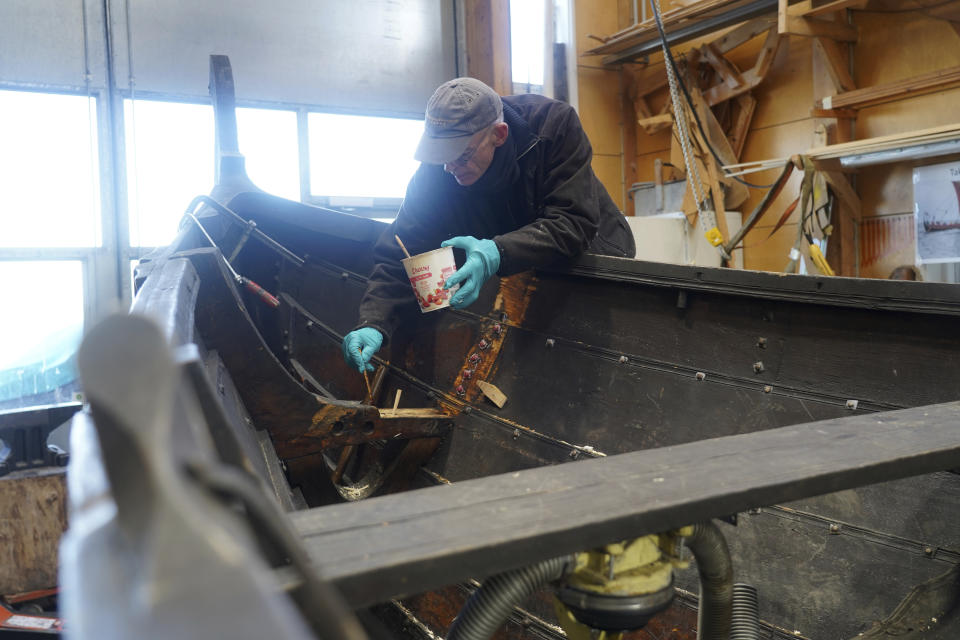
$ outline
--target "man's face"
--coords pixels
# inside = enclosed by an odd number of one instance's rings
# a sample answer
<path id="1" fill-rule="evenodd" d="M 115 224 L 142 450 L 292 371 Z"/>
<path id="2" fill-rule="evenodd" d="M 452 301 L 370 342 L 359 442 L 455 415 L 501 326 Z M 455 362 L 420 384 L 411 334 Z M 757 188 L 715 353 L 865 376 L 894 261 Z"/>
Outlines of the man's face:
<path id="1" fill-rule="evenodd" d="M 482 177 L 492 162 L 495 150 L 504 143 L 507 137 L 508 127 L 505 123 L 498 123 L 474 135 L 464 152 L 458 159 L 444 164 L 444 170 L 453 175 L 460 186 L 470 186 Z"/>

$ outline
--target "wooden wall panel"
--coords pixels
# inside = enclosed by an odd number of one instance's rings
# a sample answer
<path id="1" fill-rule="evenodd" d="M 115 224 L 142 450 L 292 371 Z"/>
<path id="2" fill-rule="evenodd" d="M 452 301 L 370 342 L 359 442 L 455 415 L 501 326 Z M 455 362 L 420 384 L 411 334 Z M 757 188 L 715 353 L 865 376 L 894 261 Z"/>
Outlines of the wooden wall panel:
<path id="1" fill-rule="evenodd" d="M 14 472 L 0 479 L 0 594 L 13 594 L 51 588 L 57 585 L 58 553 L 59 541 L 67 525 L 67 504 L 65 470 L 61 468 L 44 468 L 36 470 Z"/>
<path id="2" fill-rule="evenodd" d="M 960 35 L 949 23 L 915 12 L 884 14 L 857 11 L 853 14 L 861 39 L 852 49 L 854 60 L 854 78 L 860 87 L 885 83 L 960 64 Z M 753 92 L 758 102 L 741 161 L 764 160 L 801 153 L 814 146 L 815 121 L 811 116 L 815 91 L 812 39 L 791 36 L 780 50 L 765 81 Z M 960 87 L 862 109 L 853 131 L 856 140 L 957 122 Z M 862 197 L 864 217 L 912 212 L 912 163 L 864 169 L 856 175 L 856 187 Z M 585 67 L 600 66 L 599 59 L 580 58 L 582 118 L 590 123 L 590 134 L 603 152 L 613 151 L 621 123 L 609 113 L 616 92 L 597 80 L 597 74 L 585 73 Z M 584 39 L 587 33 L 608 35 L 630 23 L 624 13 L 631 5 L 618 0 L 577 0 L 578 50 L 591 47 L 595 41 Z M 671 137 L 669 129 L 651 136 L 639 129 L 636 138 L 637 181 L 652 181 L 656 157 L 668 162 Z M 792 234 L 782 230 L 771 241 L 752 247 L 748 241 L 744 257 L 747 269 L 780 270 L 785 263 L 786 250 L 779 244 L 792 244 Z M 798 195 L 800 180 L 796 174 L 753 234 L 765 235 L 783 210 Z M 731 58 L 742 70 L 751 67 L 764 38 L 758 37 L 732 53 Z M 886 277 L 889 260 L 912 260 L 912 251 L 899 250 L 864 270 L 863 276 Z M 603 167 L 604 181 L 612 194 L 618 190 L 610 161 L 612 152 L 608 159 L 599 159 L 594 165 Z M 662 56 L 654 54 L 642 75 L 656 81 L 664 72 Z M 763 196 L 763 191 L 751 190 L 749 198 L 740 208 L 743 213 L 752 210 Z M 774 181 L 777 171 L 746 175 L 749 181 L 764 184 Z M 668 96 L 665 88 L 651 96 L 650 107 L 656 112 Z M 702 43 L 693 41 L 675 49 L 676 56 Z M 946 161 L 942 158 L 922 162 L 926 164 Z M 596 90 L 604 95 L 588 95 Z"/>
<path id="3" fill-rule="evenodd" d="M 624 211 L 623 196 L 622 171 L 622 156 L 618 154 L 616 155 L 599 155 L 595 154 L 593 157 L 592 166 L 594 172 L 606 188 L 611 197 L 620 209 Z M 625 213 L 632 215 L 632 205 L 631 210 Z"/>
<path id="4" fill-rule="evenodd" d="M 774 235 L 770 236 L 772 228 L 768 226 L 756 227 L 749 232 L 744 240 L 744 268 L 751 270 L 768 271 L 782 271 L 789 259 L 789 253 L 796 238 L 797 224 L 786 224 L 777 231 Z"/>
<path id="5" fill-rule="evenodd" d="M 588 35 L 605 36 L 620 30 L 624 11 L 629 9 L 629 3 L 624 3 L 619 0 L 577 0 L 575 4 L 576 41 L 578 57 L 577 76 L 578 86 L 579 116 L 594 149 L 594 159 L 592 165 L 596 174 L 619 207 L 624 208 L 625 189 L 623 182 L 623 129 L 621 125 L 623 116 L 620 74 L 618 70 L 604 68 L 598 56 L 583 57 L 582 52 L 595 46 L 599 43 Z"/>
<path id="6" fill-rule="evenodd" d="M 671 129 L 665 129 L 652 135 L 648 134 L 642 127 L 638 127 L 636 148 L 639 155 L 661 150 L 669 150 L 671 145 Z M 669 91 L 665 86 L 648 95 L 646 99 L 647 105 L 653 114 L 657 114 L 669 102 Z M 662 75 L 665 75 L 665 69 L 662 63 L 653 65 L 642 74 L 641 86 L 651 86 L 659 82 Z"/>
<path id="7" fill-rule="evenodd" d="M 862 39 L 854 49 L 854 77 L 860 87 L 889 83 L 960 64 L 960 37 L 948 22 L 936 20 L 918 12 L 887 14 L 865 12 L 855 14 Z M 864 220 L 860 230 L 861 266 L 860 275 L 864 277 L 887 278 L 895 267 L 914 263 L 916 258 L 914 241 L 904 237 L 904 229 L 890 223 L 913 211 L 912 171 L 914 166 L 956 160 L 957 156 L 868 167 L 860 170 L 855 178 L 861 195 Z M 857 139 L 881 136 L 958 122 L 957 105 L 960 101 L 960 89 L 955 88 L 878 105 L 860 110 L 855 129 Z"/>
<path id="8" fill-rule="evenodd" d="M 765 80 L 754 91 L 754 96 L 758 100 L 750 131 L 809 118 L 812 105 L 812 94 L 813 80 L 811 64 L 812 54 L 811 38 L 791 37 L 786 43 L 782 44 Z M 791 153 L 806 151 L 810 146 L 810 138 L 795 140 L 800 146 L 791 146 Z M 765 156 L 748 155 L 743 160 L 761 159 Z M 747 139 L 749 145 L 750 133 Z"/>
<path id="9" fill-rule="evenodd" d="M 621 101 L 619 73 L 615 70 L 602 69 L 590 67 L 579 67 L 578 72 L 579 102 L 579 115 L 585 131 L 596 154 L 613 155 L 622 153 L 620 122 L 621 118 Z"/>
<path id="10" fill-rule="evenodd" d="M 668 149 L 646 153 L 637 155 L 637 182 L 655 182 L 655 177 L 654 172 L 655 160 L 659 158 L 662 162 L 667 163 L 670 159 L 670 152 Z"/>
<path id="11" fill-rule="evenodd" d="M 641 127 L 637 133 L 637 146 L 638 156 L 660 152 L 666 152 L 666 158 L 669 158 L 669 151 L 671 147 L 672 139 L 672 133 L 670 128 L 665 129 L 652 135 L 647 134 Z"/>
<path id="12" fill-rule="evenodd" d="M 617 6 L 618 26 L 618 31 L 629 27 L 634 24 L 633 15 L 634 5 L 637 0 L 618 0 Z M 638 10 L 638 22 L 640 15 Z"/>
<path id="13" fill-rule="evenodd" d="M 860 40 L 854 48 L 854 78 L 859 88 L 888 83 L 944 68 L 960 65 L 960 39 L 948 22 L 931 18 L 919 12 L 907 12 L 892 14 L 857 12 L 855 19 L 859 28 Z"/>
<path id="14" fill-rule="evenodd" d="M 906 164 L 885 164 L 863 168 L 856 176 L 857 185 L 872 185 L 872 188 L 861 189 L 861 202 L 865 217 L 894 214 L 911 213 L 913 208 L 912 167 Z"/>
<path id="15" fill-rule="evenodd" d="M 813 120 L 808 118 L 803 120 L 752 130 L 747 137 L 743 155 L 748 160 L 786 157 L 798 152 L 798 147 L 809 144 L 813 134 Z M 765 216 L 758 224 L 762 226 L 772 226 L 786 208 L 798 195 L 801 182 L 801 175 L 795 171 L 787 185 L 775 200 Z M 763 185 L 772 183 L 780 173 L 778 169 L 741 176 L 751 183 Z M 765 190 L 750 189 L 748 198 L 741 207 L 741 213 L 747 213 L 753 210 L 766 194 Z M 796 222 L 799 214 L 795 213 L 789 221 Z M 746 263 L 751 263 L 748 250 Z"/>
<path id="16" fill-rule="evenodd" d="M 856 125 L 856 138 L 876 137 L 956 123 L 960 119 L 957 106 L 960 102 L 960 87 L 935 93 L 919 96 L 905 100 L 877 105 L 860 110 Z M 956 46 L 960 50 L 960 41 Z"/>
<path id="17" fill-rule="evenodd" d="M 593 35 L 600 37 L 609 35 L 619 30 L 618 0 L 576 0 L 574 4 L 577 53 L 578 57 L 578 66 L 591 66 L 602 67 L 601 56 L 582 56 L 583 52 L 599 45 L 599 41 L 588 36 Z"/>

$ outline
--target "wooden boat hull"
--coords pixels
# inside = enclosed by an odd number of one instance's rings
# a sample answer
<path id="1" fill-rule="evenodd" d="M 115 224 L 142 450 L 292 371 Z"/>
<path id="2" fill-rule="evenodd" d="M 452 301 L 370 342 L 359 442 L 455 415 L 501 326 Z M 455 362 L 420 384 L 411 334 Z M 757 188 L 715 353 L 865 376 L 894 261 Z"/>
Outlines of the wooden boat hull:
<path id="1" fill-rule="evenodd" d="M 960 297 L 955 285 L 770 274 L 661 264 L 588 255 L 574 263 L 489 281 L 471 308 L 420 315 L 411 294 L 408 322 L 378 356 L 384 372 L 380 391 L 367 403 L 364 379 L 343 362 L 339 341 L 352 328 L 373 262 L 373 245 L 385 225 L 370 220 L 284 200 L 258 191 L 244 175 L 236 141 L 229 63 L 214 56 L 210 76 L 218 127 L 218 184 L 198 216 L 206 234 L 188 219 L 176 241 L 137 268 L 141 297 L 183 341 L 195 342 L 219 364 L 211 381 L 230 420 L 266 430 L 290 480 L 309 506 L 605 456 L 848 416 L 952 401 L 960 397 L 960 357 L 955 336 Z M 941 472 L 778 505 L 758 504 L 747 513 L 731 514 L 725 531 L 734 559 L 736 579 L 758 587 L 765 638 L 853 638 L 883 619 L 887 627 L 938 640 L 958 637 L 955 573 L 960 554 L 959 477 Z M 443 633 L 471 587 L 465 584 L 383 605 L 376 613 L 406 637 Z M 671 609 L 629 638 L 694 638 L 697 576 L 691 569 L 676 576 L 680 596 Z M 551 603 L 542 594 L 531 598 L 503 632 L 507 638 L 557 637 Z M 276 309 L 238 285 L 223 256 L 237 273 L 260 284 L 279 299 Z M 479 381 L 495 384 L 509 399 L 500 409 L 483 398 Z M 433 408 L 431 415 L 383 412 L 402 389 L 401 408 Z M 297 508 L 280 483 L 273 485 L 289 510 Z M 903 601 L 919 584 L 928 597 Z M 188 313 L 178 300 L 192 296 L 197 303 Z M 248 220 L 270 239 L 249 234 Z M 190 270 L 200 281 L 177 276 Z"/>
<path id="2" fill-rule="evenodd" d="M 385 482 L 382 492 L 446 482 L 861 413 L 927 405 L 957 399 L 960 367 L 954 331 L 960 300 L 952 285 L 782 275 L 676 266 L 588 255 L 574 265 L 491 280 L 471 309 L 420 315 L 412 304 L 410 320 L 381 356 L 388 363 L 380 406 L 387 406 L 400 388 L 404 407 L 439 406 L 450 418 L 432 437 L 424 469 L 404 483 Z M 233 286 L 200 235 L 188 228 L 154 267 L 177 256 L 188 256 L 202 277 L 196 315 L 199 338 L 220 354 L 254 423 L 271 431 L 277 451 L 312 507 L 340 498 L 330 487 L 327 448 L 298 436 L 310 428 L 314 398 L 290 364 L 294 359 L 338 399 L 359 400 L 365 395 L 363 378 L 343 364 L 339 339 L 353 327 L 381 224 L 245 191 L 222 199 L 224 204 L 296 254 L 308 257 L 303 268 L 289 264 L 263 244 L 249 241 L 233 265 L 281 297 L 280 309 L 270 308 Z M 889 615 L 912 588 L 943 573 L 957 562 L 960 542 L 954 506 L 960 485 L 956 474 L 944 472 L 782 505 L 764 505 L 725 528 L 738 578 L 760 588 L 762 616 L 774 637 L 853 637 Z M 407 607 L 441 634 L 465 593 L 463 587 L 406 599 Z M 668 615 L 689 635 L 695 623 L 693 595 L 684 595 Z M 509 397 L 502 410 L 485 400 L 476 384 L 480 379 L 493 383 Z M 228 255 L 239 236 L 239 226 L 225 224 L 216 240 Z M 552 604 L 536 598 L 526 606 L 533 616 L 551 620 Z M 696 574 L 688 571 L 677 577 L 682 594 L 696 593 Z M 956 626 L 940 624 L 924 637 L 954 637 Z M 222 217 L 208 212 L 208 224 L 215 228 Z M 656 637 L 656 625 L 634 637 Z"/>

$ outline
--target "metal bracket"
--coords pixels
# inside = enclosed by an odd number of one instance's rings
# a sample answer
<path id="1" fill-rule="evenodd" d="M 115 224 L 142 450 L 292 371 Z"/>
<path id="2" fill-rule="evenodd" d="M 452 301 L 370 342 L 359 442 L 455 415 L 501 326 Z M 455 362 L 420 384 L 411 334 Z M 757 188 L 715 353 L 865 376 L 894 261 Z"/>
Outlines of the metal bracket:
<path id="1" fill-rule="evenodd" d="M 71 403 L 65 405 L 51 406 L 19 411 L 14 411 L 0 414 L 0 476 L 16 471 L 48 466 L 66 466 L 70 454 L 57 446 L 46 444 L 51 432 L 66 422 L 83 406 L 79 403 Z"/>

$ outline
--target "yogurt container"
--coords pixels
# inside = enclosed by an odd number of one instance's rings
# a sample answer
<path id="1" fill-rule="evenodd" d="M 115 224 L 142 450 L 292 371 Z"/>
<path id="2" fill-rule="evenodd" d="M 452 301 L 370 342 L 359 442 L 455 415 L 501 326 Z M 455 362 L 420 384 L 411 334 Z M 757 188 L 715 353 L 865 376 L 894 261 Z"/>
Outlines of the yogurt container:
<path id="1" fill-rule="evenodd" d="M 401 260 L 411 284 L 422 314 L 451 306 L 450 297 L 459 289 L 459 285 L 455 285 L 448 290 L 443 288 L 446 279 L 457 270 L 452 247 L 444 247 L 410 257 Z"/>

